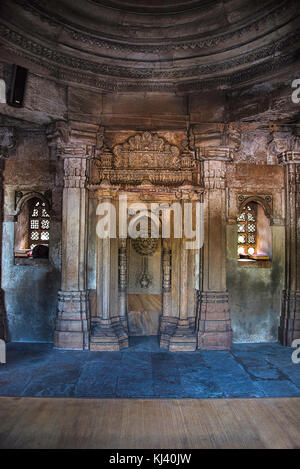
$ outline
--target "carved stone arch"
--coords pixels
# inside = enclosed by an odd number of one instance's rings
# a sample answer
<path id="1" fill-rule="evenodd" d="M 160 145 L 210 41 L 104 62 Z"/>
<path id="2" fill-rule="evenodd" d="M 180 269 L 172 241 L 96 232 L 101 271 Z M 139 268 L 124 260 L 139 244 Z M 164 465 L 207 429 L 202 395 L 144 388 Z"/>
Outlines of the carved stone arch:
<path id="1" fill-rule="evenodd" d="M 252 202 L 254 202 L 262 206 L 263 209 L 266 216 L 270 221 L 271 225 L 273 220 L 272 199 L 272 195 L 240 195 L 238 196 L 239 204 L 238 213 L 242 213 L 241 212 L 245 206 Z"/>
<path id="2" fill-rule="evenodd" d="M 50 218 L 52 214 L 51 211 L 51 206 L 49 201 L 45 195 L 39 192 L 33 191 L 32 191 L 23 195 L 18 201 L 16 205 L 15 212 L 15 217 L 18 217 L 24 206 L 28 201 L 35 198 L 39 199 L 43 202 L 45 203 L 46 209 L 50 216 Z"/>

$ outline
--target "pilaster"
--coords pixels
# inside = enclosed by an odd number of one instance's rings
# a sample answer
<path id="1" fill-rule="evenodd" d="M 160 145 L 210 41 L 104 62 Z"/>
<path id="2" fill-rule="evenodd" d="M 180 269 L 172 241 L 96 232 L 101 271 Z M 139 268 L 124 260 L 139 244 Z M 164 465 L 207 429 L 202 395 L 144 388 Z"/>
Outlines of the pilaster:
<path id="1" fill-rule="evenodd" d="M 118 317 L 111 317 L 111 237 L 101 238 L 97 235 L 97 314 L 99 319 L 92 332 L 90 342 L 90 349 L 94 351 L 117 351 L 128 346 L 128 336 L 125 325 L 125 319 L 124 314 L 119 314 Z M 98 203 L 112 203 L 115 195 L 114 191 L 107 190 L 98 191 Z M 124 275 L 126 275 L 124 262 L 122 268 L 122 278 L 121 278 L 123 289 L 121 293 L 120 301 L 121 313 L 124 313 L 124 301 L 126 301 L 126 287 Z"/>
<path id="2" fill-rule="evenodd" d="M 240 141 L 239 129 L 233 125 L 217 124 L 208 124 L 202 126 L 198 126 L 194 131 L 197 160 L 201 162 L 202 185 L 204 186 L 204 244 L 201 258 L 202 262 L 202 277 L 198 299 L 198 312 L 197 335 L 199 349 L 216 350 L 230 349 L 232 342 L 232 334 L 226 276 L 226 213 L 227 203 L 226 180 L 227 163 L 233 160 L 234 151 L 238 148 Z"/>
<path id="3" fill-rule="evenodd" d="M 0 339 L 1 339 L 7 342 L 9 339 L 9 335 L 6 312 L 5 313 L 4 295 L 2 290 L 1 273 L 2 251 L 2 230 L 3 198 L 3 172 L 5 163 L 5 159 L 9 157 L 9 151 L 13 149 L 16 144 L 15 133 L 13 128 L 1 127 L 0 130 Z"/>
<path id="4" fill-rule="evenodd" d="M 278 162 L 283 165 L 285 170 L 285 235 L 286 233 L 285 252 L 286 263 L 285 270 L 285 288 L 282 295 L 282 305 L 279 332 L 279 340 L 284 345 L 291 345 L 294 339 L 300 339 L 300 225 L 300 151 L 286 151 L 278 155 Z"/>
<path id="5" fill-rule="evenodd" d="M 63 160 L 64 179 L 62 221 L 62 266 L 61 289 L 58 296 L 58 310 L 54 335 L 54 346 L 59 348 L 76 349 L 89 349 L 89 328 L 88 293 L 86 285 L 86 256 L 87 206 L 88 202 L 86 185 L 87 179 L 88 160 L 92 157 L 97 137 L 98 126 L 81 123 L 60 121 L 48 127 L 47 132 L 50 150 Z"/>

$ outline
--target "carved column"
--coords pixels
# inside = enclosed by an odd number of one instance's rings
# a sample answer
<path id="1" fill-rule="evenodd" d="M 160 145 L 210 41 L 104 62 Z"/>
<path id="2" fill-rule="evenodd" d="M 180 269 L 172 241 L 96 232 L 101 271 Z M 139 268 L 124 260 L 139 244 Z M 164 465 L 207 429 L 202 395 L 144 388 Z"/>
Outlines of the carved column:
<path id="1" fill-rule="evenodd" d="M 170 239 L 162 239 L 162 265 L 163 269 L 162 272 L 163 276 L 162 285 L 162 303 L 163 309 L 161 318 L 159 338 L 160 346 L 162 348 L 169 348 L 170 337 L 173 333 L 177 322 L 176 318 L 173 319 L 171 314 L 172 304 L 171 281 L 171 258 Z"/>
<path id="2" fill-rule="evenodd" d="M 215 350 L 226 349 L 230 348 L 232 344 L 232 334 L 228 298 L 228 294 L 226 284 L 226 189 L 226 161 L 230 161 L 230 152 L 225 150 L 220 154 L 219 149 L 215 151 L 211 149 L 207 150 L 203 149 L 201 156 L 203 159 L 203 179 L 205 190 L 204 196 L 205 212 L 205 217 L 203 256 L 202 287 L 200 294 L 198 333 L 198 348 Z"/>
<path id="3" fill-rule="evenodd" d="M 213 124 L 194 129 L 197 158 L 201 163 L 202 183 L 205 189 L 204 194 L 204 243 L 202 255 L 202 279 L 199 294 L 198 319 L 198 349 L 219 350 L 229 349 L 232 344 L 232 334 L 226 274 L 226 212 L 227 204 L 226 181 L 226 167 L 228 162 L 232 161 L 233 151 L 239 143 L 239 133 L 237 129 L 223 124 Z"/>
<path id="4" fill-rule="evenodd" d="M 5 160 L 9 155 L 9 150 L 14 148 L 16 143 L 13 128 L 1 127 L 0 130 L 0 339 L 7 341 L 9 340 L 9 334 L 4 302 L 4 297 L 2 289 L 1 277 L 2 249 L 2 234 L 3 200 L 3 172 L 4 168 Z"/>
<path id="5" fill-rule="evenodd" d="M 89 327 L 88 294 L 86 283 L 86 257 L 87 205 L 88 201 L 86 185 L 87 179 L 87 161 L 92 156 L 93 144 L 96 138 L 96 126 L 72 123 L 58 122 L 49 128 L 47 133 L 50 144 L 63 160 L 64 170 L 63 204 L 62 221 L 62 265 L 61 290 L 58 294 L 58 309 L 54 335 L 54 346 L 59 348 L 78 349 L 89 349 Z"/>
<path id="6" fill-rule="evenodd" d="M 279 330 L 279 340 L 284 345 L 291 345 L 293 340 L 300 338 L 300 151 L 287 151 L 282 153 L 278 156 L 279 162 L 284 166 L 285 174 L 285 234 L 286 232 L 285 251 L 286 262 L 285 271 L 285 290 L 283 291 L 282 306 Z"/>
<path id="7" fill-rule="evenodd" d="M 170 339 L 169 346 L 169 351 L 195 351 L 197 344 L 195 328 L 195 321 L 192 325 L 188 316 L 188 267 L 188 257 L 189 251 L 186 246 L 186 240 L 183 233 L 182 235 L 180 246 L 180 294 L 179 317 L 174 333 Z M 183 195 L 182 204 L 183 212 L 184 214 L 184 209 L 185 197 L 189 202 L 189 195 Z"/>
<path id="8" fill-rule="evenodd" d="M 119 241 L 119 297 L 120 317 L 124 328 L 128 333 L 127 310 L 127 239 L 122 239 L 122 237 Z"/>
<path id="9" fill-rule="evenodd" d="M 278 157 L 278 161 L 284 168 L 285 190 L 285 286 L 282 295 L 282 301 L 280 323 L 278 332 L 279 340 L 282 345 L 291 345 L 293 340 L 300 337 L 300 224 L 300 134 L 300 127 L 291 127 L 284 125 L 270 124 L 270 131 L 269 151 Z"/>
<path id="10" fill-rule="evenodd" d="M 115 294 L 111 287 L 111 237 L 101 238 L 97 236 L 97 315 L 99 318 L 98 322 L 93 332 L 90 343 L 90 349 L 100 351 L 116 351 L 128 346 L 128 336 L 124 327 L 124 316 L 121 320 L 121 314 L 117 317 L 111 318 L 111 294 Z M 98 199 L 99 203 L 112 203 L 113 195 L 110 190 L 98 192 Z M 122 274 L 124 275 L 124 266 Z M 124 302 L 121 306 L 124 307 Z"/>

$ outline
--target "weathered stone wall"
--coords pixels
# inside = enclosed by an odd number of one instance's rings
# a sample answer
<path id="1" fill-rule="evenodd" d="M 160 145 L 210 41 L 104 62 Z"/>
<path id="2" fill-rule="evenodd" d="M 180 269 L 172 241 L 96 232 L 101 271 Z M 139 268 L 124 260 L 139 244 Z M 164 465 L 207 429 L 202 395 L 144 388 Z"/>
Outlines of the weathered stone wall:
<path id="1" fill-rule="evenodd" d="M 49 158 L 49 151 L 44 130 L 18 129 L 17 134 L 17 144 L 15 150 L 10 152 L 10 157 L 5 161 L 4 180 L 4 211 L 3 234 L 2 263 L 2 284 L 10 338 L 14 341 L 52 341 L 57 304 L 57 291 L 60 285 L 61 206 L 61 183 L 57 174 L 58 162 Z M 50 190 L 52 194 L 52 202 L 50 236 L 50 247 L 49 262 L 40 263 L 32 259 L 32 265 L 15 265 L 14 252 L 15 221 L 15 191 L 27 191 L 29 190 L 41 192 Z"/>
<path id="2" fill-rule="evenodd" d="M 260 133 L 253 132 L 251 136 L 246 133 L 242 138 L 241 152 L 236 155 L 236 160 L 230 166 L 228 172 L 229 202 L 229 213 L 227 229 L 227 277 L 234 342 L 255 342 L 274 341 L 278 340 L 278 330 L 280 314 L 281 295 L 284 281 L 284 249 L 285 241 L 284 218 L 284 188 L 283 169 L 276 164 L 266 164 L 274 157 L 268 154 L 268 148 L 266 144 L 266 137 Z M 237 229 L 236 218 L 238 214 L 239 202 L 238 195 L 271 195 L 272 216 L 270 220 L 272 237 L 272 262 L 260 263 L 251 265 L 237 261 Z M 260 146 L 256 142 L 261 142 Z"/>
<path id="3" fill-rule="evenodd" d="M 191 97 L 157 93 L 113 94 L 65 86 L 29 74 L 24 109 L 17 110 L 5 105 L 4 110 L 11 120 L 12 125 L 17 123 L 17 146 L 5 163 L 4 184 L 3 273 L 3 287 L 10 332 L 12 340 L 53 340 L 54 319 L 57 306 L 57 292 L 60 287 L 60 258 L 62 169 L 54 154 L 50 157 L 43 125 L 55 120 L 67 119 L 104 125 L 107 143 L 112 146 L 140 130 L 154 130 L 165 135 L 170 142 L 180 144 L 186 135 L 187 115 L 192 126 L 202 122 L 223 122 L 230 119 L 228 104 L 221 92 L 215 93 L 200 93 Z M 239 151 L 235 153 L 234 161 L 228 165 L 227 178 L 229 201 L 227 235 L 227 276 L 234 341 L 259 341 L 276 340 L 280 311 L 280 297 L 283 286 L 284 266 L 283 169 L 277 165 L 277 156 L 268 151 L 269 130 L 268 125 L 241 124 L 242 141 Z M 50 265 L 31 266 L 14 265 L 13 253 L 14 235 L 14 192 L 21 189 L 52 190 L 53 215 L 51 228 Z M 242 267 L 236 257 L 236 219 L 238 208 L 237 198 L 239 194 L 272 194 L 272 261 L 266 268 Z M 88 242 L 88 288 L 94 290 L 96 286 L 95 263 L 95 238 L 91 233 Z M 90 202 L 89 232 L 93 233 L 95 229 L 95 207 Z M 35 123 L 32 129 L 12 120 L 19 114 L 21 118 Z M 261 112 L 268 108 L 268 102 Z"/>

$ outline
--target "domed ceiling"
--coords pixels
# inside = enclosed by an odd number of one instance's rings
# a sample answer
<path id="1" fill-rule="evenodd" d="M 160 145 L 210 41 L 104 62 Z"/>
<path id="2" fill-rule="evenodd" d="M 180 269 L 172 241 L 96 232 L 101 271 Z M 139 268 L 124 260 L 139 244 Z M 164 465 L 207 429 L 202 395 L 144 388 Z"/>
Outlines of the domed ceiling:
<path id="1" fill-rule="evenodd" d="M 299 0 L 278 1 L 264 0 L 124 0 L 62 0 L 58 1 L 32 0 L 2 0 L 0 11 L 0 41 L 6 47 L 42 68 L 57 79 L 92 86 L 108 91 L 133 91 L 140 90 L 188 92 L 209 88 L 232 88 L 248 82 L 259 82 L 270 74 L 279 73 L 295 63 L 300 55 Z"/>

